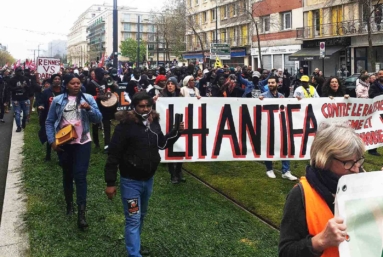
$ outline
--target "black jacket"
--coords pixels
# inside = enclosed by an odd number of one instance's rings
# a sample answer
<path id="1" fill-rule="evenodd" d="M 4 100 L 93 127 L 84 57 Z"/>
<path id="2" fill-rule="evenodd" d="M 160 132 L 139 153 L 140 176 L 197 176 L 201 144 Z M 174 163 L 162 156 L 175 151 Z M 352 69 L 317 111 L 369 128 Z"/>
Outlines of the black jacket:
<path id="1" fill-rule="evenodd" d="M 369 98 L 373 98 L 375 97 L 383 94 L 383 87 L 381 87 L 378 80 L 377 80 L 372 84 L 370 85 L 369 92 Z"/>
<path id="2" fill-rule="evenodd" d="M 146 127 L 136 114 L 132 111 L 124 112 L 120 112 L 116 115 L 121 122 L 115 129 L 108 150 L 108 156 L 105 168 L 105 180 L 108 186 L 114 186 L 117 178 L 117 170 L 119 169 L 122 177 L 141 181 L 145 181 L 151 178 L 154 174 L 161 160 L 158 149 L 162 150 L 169 147 L 176 142 L 180 135 L 178 132 L 173 130 L 169 133 L 164 135 L 159 124 L 159 116 L 154 110 L 152 113 L 153 121 Z"/>
<path id="3" fill-rule="evenodd" d="M 10 79 L 10 83 L 9 87 L 12 93 L 12 101 L 24 101 L 29 99 L 29 95 L 31 87 L 29 81 L 29 79 L 23 76 L 14 76 L 14 77 Z M 24 83 L 25 81 L 25 85 L 24 87 Z"/>
<path id="4" fill-rule="evenodd" d="M 6 84 L 3 80 L 1 83 L 0 81 L 0 102 L 1 104 L 9 102 L 10 98 L 10 96 L 7 83 Z"/>
<path id="5" fill-rule="evenodd" d="M 43 106 L 44 108 L 43 110 L 39 111 L 39 119 L 40 129 L 38 133 L 39 138 L 41 143 L 43 144 L 47 141 L 47 137 L 45 127 L 45 122 L 48 115 L 49 109 L 54 97 L 55 97 L 63 93 L 63 90 L 61 86 L 58 88 L 60 88 L 60 92 L 55 92 L 53 91 L 53 87 L 51 86 L 52 87 L 46 89 L 42 92 L 40 97 L 38 100 L 37 105 L 39 106 Z"/>
<path id="6" fill-rule="evenodd" d="M 287 98 L 289 97 L 290 93 L 290 79 L 284 75 L 281 77 L 277 76 L 277 78 L 278 92 L 282 94 Z"/>

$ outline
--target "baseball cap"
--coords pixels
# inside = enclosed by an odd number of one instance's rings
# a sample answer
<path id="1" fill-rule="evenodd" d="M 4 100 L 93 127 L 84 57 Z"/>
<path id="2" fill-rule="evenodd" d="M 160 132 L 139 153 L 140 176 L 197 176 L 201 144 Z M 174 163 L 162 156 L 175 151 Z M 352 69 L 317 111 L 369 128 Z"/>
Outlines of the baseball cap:
<path id="1" fill-rule="evenodd" d="M 261 74 L 257 71 L 255 71 L 252 73 L 252 77 L 256 77 L 260 78 Z"/>

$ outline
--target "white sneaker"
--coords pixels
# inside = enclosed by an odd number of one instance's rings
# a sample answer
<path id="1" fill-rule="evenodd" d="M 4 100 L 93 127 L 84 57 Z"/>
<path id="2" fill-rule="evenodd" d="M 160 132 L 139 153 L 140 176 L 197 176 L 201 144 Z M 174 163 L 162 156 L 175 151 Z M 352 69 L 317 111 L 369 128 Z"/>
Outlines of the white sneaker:
<path id="1" fill-rule="evenodd" d="M 293 176 L 290 171 L 285 172 L 287 173 L 282 174 L 282 178 L 287 179 L 292 181 L 297 180 L 297 177 Z"/>
<path id="2" fill-rule="evenodd" d="M 276 178 L 276 177 L 273 170 L 270 170 L 266 172 L 267 176 L 270 178 Z"/>

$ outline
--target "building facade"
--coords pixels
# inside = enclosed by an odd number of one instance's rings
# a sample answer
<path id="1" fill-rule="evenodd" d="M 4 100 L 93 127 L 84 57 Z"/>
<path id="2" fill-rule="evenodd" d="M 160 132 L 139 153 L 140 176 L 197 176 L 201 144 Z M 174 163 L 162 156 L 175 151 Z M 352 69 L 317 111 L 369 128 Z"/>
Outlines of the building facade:
<path id="1" fill-rule="evenodd" d="M 145 60 L 153 64 L 157 63 L 157 59 L 162 64 L 168 58 L 176 58 L 172 55 L 167 55 L 160 37 L 158 39 L 157 27 L 153 13 L 145 12 L 140 12 L 128 7 L 119 7 L 118 14 L 118 48 L 123 41 L 129 38 L 137 40 L 138 34 L 138 24 L 139 24 L 140 42 L 146 42 L 147 50 L 145 56 Z M 87 31 L 87 39 L 88 45 L 87 52 L 89 56 L 89 61 L 98 61 L 102 56 L 104 54 L 109 57 L 113 52 L 113 12 L 111 7 L 98 14 L 88 22 Z M 137 60 L 130 60 L 126 57 L 119 55 L 119 61 L 127 61 L 134 62 Z M 138 21 L 138 17 L 140 17 L 140 24 Z M 120 49 L 117 51 L 121 52 Z"/>
<path id="2" fill-rule="evenodd" d="M 293 60 L 290 60 L 290 56 L 300 50 L 301 48 L 302 41 L 296 38 L 296 28 L 303 26 L 302 5 L 301 0 L 289 0 L 281 1 L 265 0 L 261 1 L 255 2 L 253 6 L 254 12 L 254 18 L 257 23 L 259 39 L 261 48 L 261 59 L 259 55 L 258 38 L 256 33 L 257 29 L 253 29 L 251 54 L 254 61 L 258 66 L 268 70 L 281 68 L 283 69 L 287 69 L 290 74 L 295 74 L 300 64 Z M 251 24 L 255 27 L 255 23 Z"/>
<path id="3" fill-rule="evenodd" d="M 381 27 L 382 19 L 382 7 L 379 1 L 345 1 L 337 0 L 329 2 L 324 0 L 304 0 L 304 7 L 303 11 L 304 23 L 303 27 L 297 29 L 297 38 L 304 41 L 302 50 L 299 56 L 295 57 L 305 64 L 310 72 L 317 67 L 324 67 L 325 75 L 349 75 L 365 70 L 372 72 L 377 70 L 383 67 L 383 56 L 382 52 L 383 48 L 382 31 Z M 367 47 L 368 45 L 368 23 L 370 23 L 373 49 L 373 55 L 376 60 L 376 67 L 371 67 L 368 61 Z M 319 46 L 320 42 L 325 42 L 325 59 L 319 59 Z"/>
<path id="4" fill-rule="evenodd" d="M 183 55 L 183 58 L 193 62 L 214 61 L 216 60 L 210 60 L 210 48 L 212 43 L 228 44 L 230 47 L 230 58 L 221 61 L 231 66 L 242 65 L 252 65 L 252 60 L 250 56 L 251 42 L 250 20 L 251 15 L 248 11 L 250 2 L 249 0 L 234 0 L 230 1 L 206 0 L 188 0 L 186 3 L 187 14 L 186 39 L 186 51 Z"/>
<path id="5" fill-rule="evenodd" d="M 67 45 L 67 59 L 68 63 L 80 66 L 82 66 L 88 61 L 87 44 L 87 30 L 88 22 L 97 15 L 101 12 L 108 8 L 104 5 L 93 5 L 86 10 L 86 11 L 81 14 L 77 20 L 76 20 L 71 28 L 69 33 L 67 37 L 68 38 Z"/>

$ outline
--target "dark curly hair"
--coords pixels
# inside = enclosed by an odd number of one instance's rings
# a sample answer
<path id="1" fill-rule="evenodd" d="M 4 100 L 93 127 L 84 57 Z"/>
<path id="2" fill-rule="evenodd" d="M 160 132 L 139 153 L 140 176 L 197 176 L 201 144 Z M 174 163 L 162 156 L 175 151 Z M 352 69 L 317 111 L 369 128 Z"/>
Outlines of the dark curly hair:
<path id="1" fill-rule="evenodd" d="M 345 87 L 341 84 L 340 80 L 336 77 L 333 76 L 328 79 L 327 80 L 323 86 L 322 91 L 322 97 L 330 97 L 328 96 L 337 97 L 343 97 L 346 93 Z M 336 79 L 339 85 L 338 89 L 337 91 L 333 91 L 330 86 L 331 80 L 334 80 L 332 79 Z"/>

